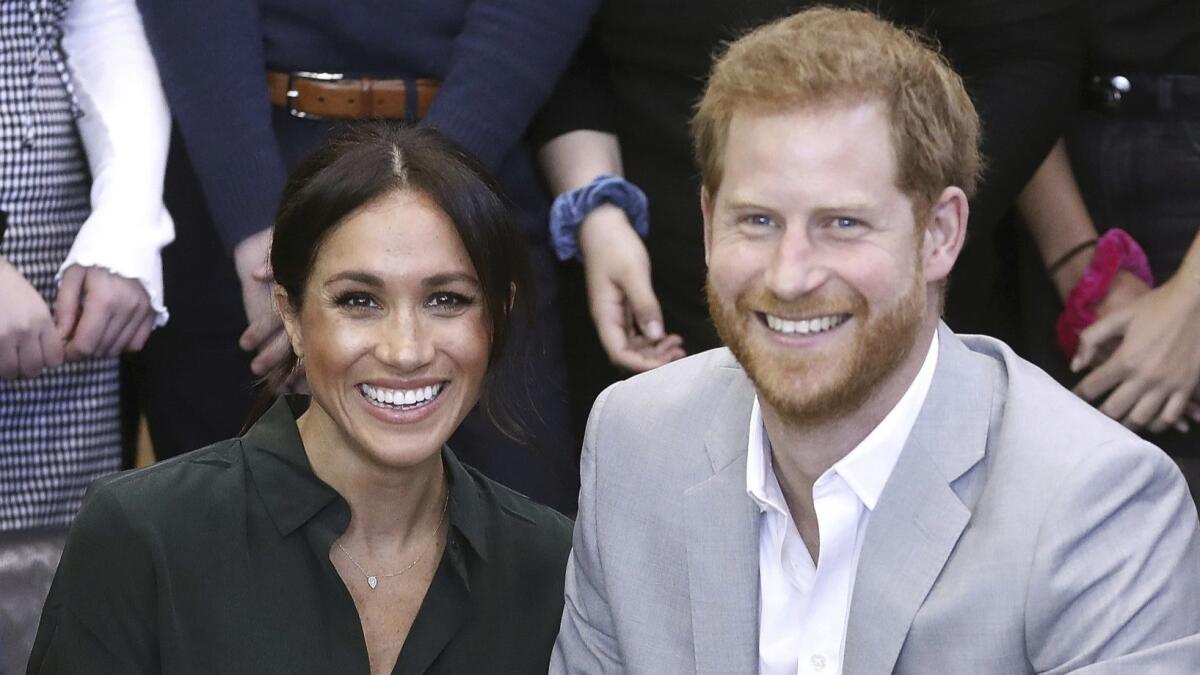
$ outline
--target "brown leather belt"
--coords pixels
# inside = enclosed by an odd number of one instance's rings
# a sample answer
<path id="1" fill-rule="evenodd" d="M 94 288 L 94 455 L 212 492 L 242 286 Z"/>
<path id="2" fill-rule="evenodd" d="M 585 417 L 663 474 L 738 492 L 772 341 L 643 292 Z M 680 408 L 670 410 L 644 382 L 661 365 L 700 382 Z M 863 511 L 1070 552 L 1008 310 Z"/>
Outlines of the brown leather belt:
<path id="1" fill-rule="evenodd" d="M 426 116 L 440 84 L 432 79 L 392 80 L 380 80 L 368 78 L 348 78 L 336 73 L 299 72 L 287 73 L 267 71 L 269 97 L 272 104 L 285 109 L 294 116 L 302 118 L 354 120 L 379 119 L 399 119 L 413 122 Z"/>

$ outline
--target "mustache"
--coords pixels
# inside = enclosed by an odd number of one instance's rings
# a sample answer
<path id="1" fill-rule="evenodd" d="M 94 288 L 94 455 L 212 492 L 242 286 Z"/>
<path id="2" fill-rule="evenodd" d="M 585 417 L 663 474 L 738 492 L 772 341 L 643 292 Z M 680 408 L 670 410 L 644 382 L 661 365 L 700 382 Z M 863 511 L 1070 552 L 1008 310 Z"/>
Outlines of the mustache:
<path id="1" fill-rule="evenodd" d="M 791 301 L 783 300 L 766 289 L 758 288 L 749 290 L 739 295 L 734 302 L 739 313 L 759 312 L 782 317 L 802 318 L 840 314 L 850 314 L 854 315 L 865 314 L 867 309 L 866 299 L 858 292 L 839 293 L 826 293 Z"/>

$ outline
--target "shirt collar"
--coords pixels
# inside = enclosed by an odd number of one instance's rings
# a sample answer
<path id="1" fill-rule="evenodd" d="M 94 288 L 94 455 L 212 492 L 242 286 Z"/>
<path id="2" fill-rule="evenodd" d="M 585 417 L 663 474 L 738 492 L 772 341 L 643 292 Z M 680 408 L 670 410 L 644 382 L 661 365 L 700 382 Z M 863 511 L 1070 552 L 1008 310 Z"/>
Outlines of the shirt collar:
<path id="1" fill-rule="evenodd" d="M 255 485 L 267 511 L 281 536 L 286 536 L 308 523 L 333 502 L 344 512 L 336 529 L 339 536 L 349 523 L 349 511 L 343 498 L 330 486 L 317 477 L 305 451 L 295 420 L 307 409 L 310 399 L 306 396 L 290 395 L 279 399 L 241 438 L 247 463 Z M 457 531 L 480 559 L 486 562 L 488 555 L 487 513 L 478 483 L 448 448 L 443 447 L 442 456 L 449 487 L 449 519 L 452 528 Z M 453 557 L 458 573 L 466 580 L 465 564 Z"/>
<path id="2" fill-rule="evenodd" d="M 868 509 L 873 510 L 910 434 L 929 391 L 938 357 L 939 339 L 935 332 L 920 370 L 900 400 L 868 435 L 844 457 L 833 465 L 819 480 L 835 472 L 844 480 Z M 764 426 L 759 400 L 756 395 L 751 410 L 747 468 L 747 493 L 762 511 L 788 512 L 771 460 L 771 445 Z"/>

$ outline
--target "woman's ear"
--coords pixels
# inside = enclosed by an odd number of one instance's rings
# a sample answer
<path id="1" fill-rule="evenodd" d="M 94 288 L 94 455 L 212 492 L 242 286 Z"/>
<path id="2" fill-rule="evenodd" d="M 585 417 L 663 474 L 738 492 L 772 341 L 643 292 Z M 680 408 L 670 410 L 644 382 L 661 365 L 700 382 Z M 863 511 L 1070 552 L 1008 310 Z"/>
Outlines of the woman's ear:
<path id="1" fill-rule="evenodd" d="M 273 301 L 275 309 L 281 318 L 293 351 L 298 358 L 304 358 L 302 331 L 299 326 L 298 318 L 286 290 L 277 284 L 273 288 Z"/>

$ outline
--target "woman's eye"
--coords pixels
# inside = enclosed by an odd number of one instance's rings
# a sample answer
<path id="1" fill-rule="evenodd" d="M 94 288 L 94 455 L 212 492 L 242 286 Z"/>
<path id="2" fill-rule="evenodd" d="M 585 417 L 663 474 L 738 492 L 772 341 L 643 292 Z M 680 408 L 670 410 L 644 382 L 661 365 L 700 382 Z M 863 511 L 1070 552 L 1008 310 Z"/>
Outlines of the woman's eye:
<path id="1" fill-rule="evenodd" d="M 474 299 L 458 293 L 450 292 L 438 292 L 431 295 L 427 302 L 427 306 L 440 310 L 449 312 L 464 309 L 468 306 L 474 303 Z"/>
<path id="2" fill-rule="evenodd" d="M 379 307 L 379 303 L 369 294 L 361 292 L 349 292 L 338 296 L 335 302 L 337 306 L 353 310 L 373 309 Z"/>

